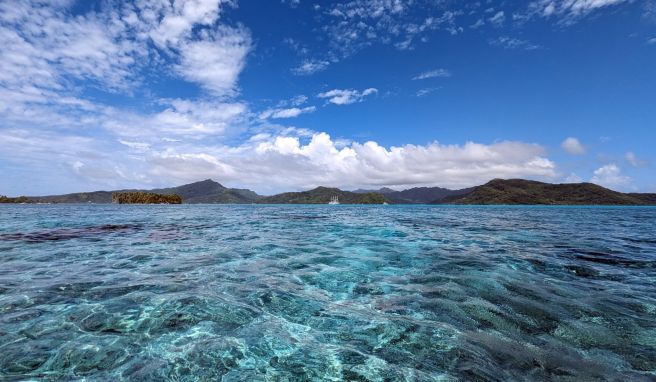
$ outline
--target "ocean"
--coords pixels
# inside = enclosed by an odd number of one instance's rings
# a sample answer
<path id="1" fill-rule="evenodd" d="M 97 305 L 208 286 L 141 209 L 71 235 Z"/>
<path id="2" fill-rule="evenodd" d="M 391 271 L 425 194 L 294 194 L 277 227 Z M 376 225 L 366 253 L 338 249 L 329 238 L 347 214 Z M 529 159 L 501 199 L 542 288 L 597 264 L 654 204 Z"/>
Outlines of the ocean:
<path id="1" fill-rule="evenodd" d="M 563 381 L 656 381 L 656 207 L 611 207 L 259 205 L 1 205 L 0 210 L 0 380 L 207 381 Z"/>

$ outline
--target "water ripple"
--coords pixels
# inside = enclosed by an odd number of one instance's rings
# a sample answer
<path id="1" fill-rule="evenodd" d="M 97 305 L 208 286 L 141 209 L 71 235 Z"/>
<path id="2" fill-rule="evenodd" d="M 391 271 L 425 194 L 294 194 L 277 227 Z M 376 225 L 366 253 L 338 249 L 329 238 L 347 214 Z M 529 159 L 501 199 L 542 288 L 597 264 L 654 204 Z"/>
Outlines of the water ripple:
<path id="1" fill-rule="evenodd" d="M 53 206 L 0 206 L 0 380 L 35 380 L 303 381 L 308 380 L 405 381 L 656 380 L 656 208 L 383 206 L 169 206 L 57 205 Z"/>

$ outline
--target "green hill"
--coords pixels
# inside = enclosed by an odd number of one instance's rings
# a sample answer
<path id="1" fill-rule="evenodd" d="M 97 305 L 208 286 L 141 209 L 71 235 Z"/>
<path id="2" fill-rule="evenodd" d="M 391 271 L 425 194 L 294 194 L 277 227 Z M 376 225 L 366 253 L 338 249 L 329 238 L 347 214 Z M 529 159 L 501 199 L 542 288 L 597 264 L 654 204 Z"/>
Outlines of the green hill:
<path id="1" fill-rule="evenodd" d="M 340 204 L 382 204 L 387 201 L 384 196 L 378 193 L 357 193 L 340 190 L 336 188 L 318 187 L 312 190 L 300 192 L 289 192 L 261 198 L 257 203 L 274 204 L 327 204 L 333 196 L 338 196 Z"/>
<path id="2" fill-rule="evenodd" d="M 46 196 L 29 197 L 30 202 L 53 203 L 112 203 L 112 193 L 140 192 L 146 192 L 160 194 L 175 194 L 180 196 L 184 203 L 190 204 L 197 203 L 220 203 L 243 204 L 253 203 L 262 197 L 251 190 L 228 188 L 210 179 L 206 180 L 192 183 L 176 187 L 147 190 L 130 189 L 124 190 L 88 192 Z"/>
<path id="3" fill-rule="evenodd" d="M 552 205 L 643 205 L 656 204 L 656 194 L 630 194 L 618 192 L 590 183 L 553 184 L 519 179 L 502 180 L 495 179 L 486 184 L 476 187 L 469 193 L 457 196 L 451 196 L 435 202 L 446 204 L 487 204 Z"/>

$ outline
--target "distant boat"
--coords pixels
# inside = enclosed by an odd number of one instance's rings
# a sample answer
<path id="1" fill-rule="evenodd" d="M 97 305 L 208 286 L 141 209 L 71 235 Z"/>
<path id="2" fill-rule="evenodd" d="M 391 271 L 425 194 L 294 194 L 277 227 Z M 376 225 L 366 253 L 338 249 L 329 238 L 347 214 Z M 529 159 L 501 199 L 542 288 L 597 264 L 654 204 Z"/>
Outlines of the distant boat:
<path id="1" fill-rule="evenodd" d="M 327 204 L 334 205 L 340 204 L 338 197 L 339 196 L 332 196 L 330 202 Z"/>

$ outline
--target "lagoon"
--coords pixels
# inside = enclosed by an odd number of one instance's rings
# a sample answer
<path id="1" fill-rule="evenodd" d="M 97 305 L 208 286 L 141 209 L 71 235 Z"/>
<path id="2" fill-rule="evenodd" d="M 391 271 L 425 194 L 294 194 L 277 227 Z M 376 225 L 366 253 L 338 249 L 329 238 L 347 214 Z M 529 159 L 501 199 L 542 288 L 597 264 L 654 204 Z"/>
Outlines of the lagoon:
<path id="1" fill-rule="evenodd" d="M 646 380 L 656 380 L 656 207 L 606 207 L 274 205 L 1 205 L 0 210 L 0 380 L 64 380 L 277 381 L 334 380 L 379 381 Z"/>

